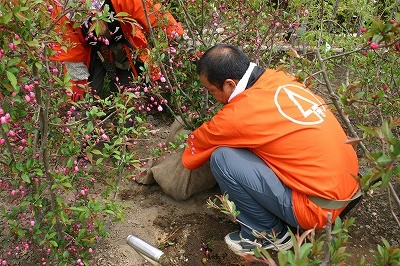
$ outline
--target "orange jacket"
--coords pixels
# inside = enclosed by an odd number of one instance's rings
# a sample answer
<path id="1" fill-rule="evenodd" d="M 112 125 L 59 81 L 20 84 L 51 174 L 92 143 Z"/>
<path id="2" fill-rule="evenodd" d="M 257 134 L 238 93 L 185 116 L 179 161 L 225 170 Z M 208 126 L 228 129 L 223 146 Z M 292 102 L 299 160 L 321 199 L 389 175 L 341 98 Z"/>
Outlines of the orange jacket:
<path id="1" fill-rule="evenodd" d="M 135 48 L 146 48 L 148 44 L 146 35 L 149 33 L 149 27 L 142 4 L 142 0 L 111 0 L 113 6 L 116 13 L 125 12 L 129 14 L 132 19 L 136 20 L 139 25 L 135 24 L 134 30 L 131 23 L 120 23 L 123 30 L 124 36 Z M 64 36 L 64 41 L 73 45 L 74 46 L 65 52 L 61 50 L 60 52 L 52 57 L 53 60 L 64 62 L 89 62 L 90 58 L 89 58 L 91 46 L 86 43 L 79 29 L 73 29 L 73 23 L 67 23 L 69 18 L 63 17 L 60 24 L 67 29 L 63 32 Z M 153 5 L 152 1 L 146 0 L 147 13 L 149 14 L 149 20 L 152 27 L 158 26 L 159 21 L 165 20 L 163 26 L 167 34 L 170 35 L 175 31 L 179 35 L 183 34 L 183 30 L 181 24 L 177 22 L 169 12 L 160 11 L 161 5 L 159 4 Z M 61 11 L 61 7 L 58 6 L 56 15 Z M 57 29 L 61 32 L 61 29 Z"/>
<path id="2" fill-rule="evenodd" d="M 347 138 L 343 130 L 335 117 L 320 97 L 316 96 L 306 89 L 292 77 L 283 72 L 267 69 L 254 85 L 235 97 L 218 112 L 210 121 L 205 123 L 193 132 L 187 141 L 187 145 L 182 158 L 183 165 L 189 169 L 194 169 L 204 164 L 210 157 L 212 153 L 217 147 L 224 146 L 236 148 L 247 148 L 256 154 L 273 170 L 283 183 L 292 189 L 293 206 L 295 215 L 301 227 L 305 229 L 316 227 L 321 228 L 326 224 L 328 211 L 332 212 L 332 219 L 336 219 L 342 210 L 328 210 L 320 208 L 308 199 L 306 195 L 316 196 L 328 199 L 348 199 L 358 190 L 358 182 L 355 178 L 358 171 L 358 162 L 356 154 L 351 145 L 345 143 Z"/>
<path id="3" fill-rule="evenodd" d="M 125 12 L 129 14 L 132 19 L 137 20 L 133 28 L 131 23 L 120 23 L 124 36 L 135 49 L 147 48 L 148 44 L 147 35 L 149 32 L 149 24 L 147 23 L 146 14 L 142 6 L 142 0 L 111 0 L 114 9 L 116 13 Z M 60 45 L 55 44 L 53 50 L 58 51 L 50 60 L 62 62 L 83 62 L 89 67 L 92 46 L 87 44 L 79 28 L 74 29 L 67 17 L 62 17 L 58 25 L 60 26 L 55 30 L 63 33 L 63 43 L 73 44 L 71 48 L 66 51 L 62 50 Z M 182 35 L 183 31 L 181 24 L 177 22 L 169 12 L 161 11 L 161 4 L 155 4 L 150 0 L 145 0 L 146 8 L 150 23 L 152 27 L 162 26 L 168 36 L 172 36 L 173 34 Z M 132 69 L 136 76 L 136 71 L 130 55 L 130 48 L 125 44 L 125 50 L 130 61 Z M 55 4 L 53 18 L 62 12 L 62 6 Z M 141 57 L 144 62 L 147 58 L 147 54 L 143 53 Z M 82 84 L 82 81 L 78 81 L 77 84 Z M 73 87 L 73 89 L 80 90 Z"/>

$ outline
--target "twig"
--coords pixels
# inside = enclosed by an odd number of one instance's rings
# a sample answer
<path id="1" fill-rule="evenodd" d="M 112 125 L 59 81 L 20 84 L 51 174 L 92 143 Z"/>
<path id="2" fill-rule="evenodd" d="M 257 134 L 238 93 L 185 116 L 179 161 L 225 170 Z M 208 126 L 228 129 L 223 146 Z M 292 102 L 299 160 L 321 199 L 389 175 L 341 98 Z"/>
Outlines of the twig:
<path id="1" fill-rule="evenodd" d="M 316 49 L 315 52 L 318 60 L 320 64 L 320 68 L 328 90 L 333 103 L 336 108 L 339 115 L 342 119 L 352 134 L 354 138 L 359 138 L 357 133 L 348 118 L 345 114 L 338 101 L 338 98 L 333 89 L 328 76 L 326 70 L 324 62 L 326 59 L 323 60 L 319 51 L 319 49 Z M 394 196 L 399 207 L 400 205 L 400 201 L 395 192 L 390 182 L 389 183 L 390 191 Z M 366 147 L 362 141 L 360 141 L 359 144 L 361 148 L 365 154 L 369 153 L 368 149 Z M 390 208 L 392 213 L 394 213 L 392 208 Z M 395 218 L 397 220 L 398 220 L 396 216 Z"/>
<path id="2" fill-rule="evenodd" d="M 392 214 L 399 226 L 400 228 L 400 221 L 394 211 L 393 208 L 391 201 L 391 194 L 392 194 L 395 201 L 397 202 L 398 206 L 400 206 L 400 200 L 393 187 L 391 183 L 389 183 L 388 195 L 389 201 L 388 199 L 389 203 L 390 210 Z"/>
<path id="3" fill-rule="evenodd" d="M 196 25 L 194 21 L 193 21 L 189 15 L 185 5 L 181 0 L 178 0 L 180 7 L 182 7 L 185 15 L 185 19 L 186 21 L 190 21 L 190 23 L 193 27 L 196 27 Z M 190 27 L 189 30 L 192 40 L 194 41 L 194 36 L 195 36 L 192 30 L 191 29 Z M 190 24 L 187 22 L 185 23 L 188 25 Z"/>
<path id="4" fill-rule="evenodd" d="M 323 61 L 327 61 L 335 58 L 344 56 L 349 55 L 363 50 L 368 46 L 363 46 L 363 47 L 347 52 L 346 52 L 339 54 L 324 58 L 324 59 L 321 60 Z"/>
<path id="5" fill-rule="evenodd" d="M 147 25 L 148 23 L 149 34 L 151 39 L 155 44 L 155 38 L 153 30 L 151 25 L 145 0 L 142 0 L 142 6 L 145 14 Z M 173 87 L 165 69 L 164 64 L 160 64 L 161 71 L 165 78 L 168 85 L 168 88 L 172 94 L 173 90 Z M 175 107 L 182 119 L 186 126 L 189 128 L 190 126 L 189 122 L 187 121 L 183 115 L 182 111 L 177 104 L 177 103 L 178 102 L 174 101 Z M 176 86 L 179 88 L 179 85 Z"/>
<path id="6" fill-rule="evenodd" d="M 42 96 L 43 98 L 42 90 L 36 84 L 34 88 L 35 94 L 40 97 L 36 97 L 39 108 L 39 112 L 40 138 L 41 143 L 40 148 L 40 158 L 43 163 L 44 173 L 46 178 L 53 186 L 56 182 L 50 172 L 50 162 L 48 145 L 49 123 L 49 100 L 51 97 L 49 88 L 45 90 L 45 96 L 47 101 L 43 102 Z M 58 238 L 61 239 L 64 237 L 63 229 L 61 223 L 61 219 L 57 219 L 55 223 Z M 51 204 L 54 210 L 58 209 L 57 208 L 57 197 L 53 189 L 50 189 Z M 50 68 L 48 63 L 49 62 L 47 53 L 45 50 L 45 58 L 46 70 L 50 76 L 49 70 Z M 37 67 L 33 64 L 33 73 L 35 78 L 39 78 L 38 75 L 38 71 Z"/>
<path id="7" fill-rule="evenodd" d="M 326 239 L 324 243 L 324 259 L 322 263 L 321 262 L 321 266 L 326 266 L 330 265 L 330 254 L 329 245 L 332 241 L 332 237 L 331 232 L 332 228 L 332 214 L 333 213 L 329 212 L 327 214 L 327 223 L 325 227 L 326 237 Z"/>
<path id="8" fill-rule="evenodd" d="M 0 125 L 0 132 L 2 136 L 5 141 L 6 146 L 10 154 L 11 158 L 14 161 L 15 160 L 12 148 L 7 135 L 3 128 Z"/>
<path id="9" fill-rule="evenodd" d="M 325 65 L 323 60 L 319 51 L 319 49 L 316 49 L 315 52 L 318 60 L 320 64 L 320 71 L 322 74 L 327 88 L 334 105 L 341 118 L 344 122 L 354 137 L 359 138 L 357 133 L 346 115 L 338 102 L 338 97 L 334 91 L 332 87 L 331 83 L 327 74 Z M 361 142 L 359 143 L 364 152 L 364 153 L 368 153 L 368 151 L 364 144 Z"/>

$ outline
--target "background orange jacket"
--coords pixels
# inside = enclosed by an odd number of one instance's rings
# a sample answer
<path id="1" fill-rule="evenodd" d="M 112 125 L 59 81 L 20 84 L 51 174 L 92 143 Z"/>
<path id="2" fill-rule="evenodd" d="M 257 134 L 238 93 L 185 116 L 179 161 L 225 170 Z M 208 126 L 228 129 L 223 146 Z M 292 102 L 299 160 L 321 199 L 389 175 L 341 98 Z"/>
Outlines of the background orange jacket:
<path id="1" fill-rule="evenodd" d="M 142 49 L 148 46 L 147 36 L 149 32 L 149 27 L 162 27 L 168 36 L 172 36 L 173 34 L 182 35 L 183 31 L 181 24 L 177 22 L 173 16 L 168 12 L 161 10 L 161 4 L 153 4 L 153 1 L 147 0 L 145 2 L 150 25 L 147 23 L 146 14 L 142 6 L 142 0 L 111 0 L 114 9 L 116 13 L 125 12 L 129 14 L 129 18 L 135 19 L 134 27 L 131 23 L 123 22 L 121 25 L 124 37 L 135 49 Z M 73 45 L 66 51 L 62 50 L 60 45 L 55 44 L 53 49 L 59 52 L 50 58 L 52 60 L 62 62 L 84 62 L 86 66 L 90 66 L 91 45 L 87 44 L 81 31 L 80 28 L 74 28 L 72 22 L 65 16 L 60 19 L 57 30 L 63 35 L 63 43 Z M 130 62 L 133 73 L 137 75 L 131 55 L 131 47 L 124 45 L 125 51 Z M 54 4 L 53 18 L 56 19 L 58 15 L 62 13 L 62 6 Z M 86 81 L 76 81 L 73 85 L 73 91 L 84 94 L 83 89 L 78 88 L 76 85 L 86 83 Z M 146 61 L 148 56 L 146 52 L 141 52 L 139 56 L 141 60 Z"/>
<path id="2" fill-rule="evenodd" d="M 292 77 L 283 72 L 267 69 L 254 85 L 235 97 L 218 112 L 211 120 L 192 132 L 187 141 L 188 146 L 183 153 L 182 164 L 189 169 L 194 169 L 204 164 L 210 157 L 212 152 L 218 147 L 223 146 L 235 148 L 247 148 L 256 154 L 271 168 L 284 184 L 292 189 L 292 193 L 294 212 L 300 226 L 305 229 L 312 228 L 316 225 L 319 229 L 326 224 L 328 211 L 332 212 L 333 220 L 339 215 L 341 210 L 328 210 L 320 208 L 308 199 L 306 195 L 316 196 L 328 199 L 348 199 L 358 190 L 358 182 L 355 178 L 358 172 L 358 162 L 356 154 L 351 144 L 345 144 L 347 137 L 337 120 L 323 100 L 312 93 Z"/>

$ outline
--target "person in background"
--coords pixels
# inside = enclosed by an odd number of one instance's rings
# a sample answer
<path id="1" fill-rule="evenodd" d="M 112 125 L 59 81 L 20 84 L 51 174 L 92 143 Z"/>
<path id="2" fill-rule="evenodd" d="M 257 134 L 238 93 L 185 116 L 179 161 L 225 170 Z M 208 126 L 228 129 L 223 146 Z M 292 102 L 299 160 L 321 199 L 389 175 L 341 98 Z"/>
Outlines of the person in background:
<path id="1" fill-rule="evenodd" d="M 225 241 L 231 250 L 238 254 L 252 254 L 256 247 L 263 247 L 267 249 L 286 250 L 292 247 L 288 226 L 302 229 L 321 228 L 327 224 L 329 212 L 334 221 L 350 202 L 359 196 L 358 169 L 358 160 L 352 145 L 345 143 L 348 139 L 340 124 L 324 101 L 302 85 L 292 76 L 282 71 L 261 68 L 251 62 L 239 48 L 226 44 L 219 44 L 208 49 L 199 60 L 197 70 L 200 80 L 204 86 L 223 106 L 210 121 L 203 124 L 189 135 L 182 159 L 182 163 L 187 169 L 194 170 L 210 159 L 210 166 L 222 192 L 227 194 L 240 212 L 237 219 L 247 226 L 240 225 L 240 230 L 226 235 Z M 252 229 L 266 233 L 267 237 L 257 237 L 252 233 Z"/>
<path id="2" fill-rule="evenodd" d="M 141 66 L 147 61 L 149 52 L 147 36 L 150 27 L 162 27 L 170 40 L 183 34 L 182 27 L 169 12 L 161 11 L 161 4 L 155 4 L 150 0 L 145 1 L 148 18 L 146 18 L 146 13 L 141 0 L 93 0 L 91 7 L 93 11 L 105 9 L 107 4 L 110 14 L 108 23 L 101 20 L 89 18 L 81 24 L 78 28 L 74 28 L 73 15 L 68 14 L 59 21 L 57 30 L 63 33 L 63 42 L 72 45 L 66 52 L 59 45 L 55 44 L 53 48 L 56 52 L 50 59 L 64 63 L 65 70 L 70 76 L 73 84 L 71 100 L 76 101 L 82 99 L 85 94 L 85 88 L 89 82 L 92 93 L 102 96 L 108 92 L 103 92 L 104 80 L 106 73 L 110 81 L 110 91 L 118 91 L 117 85 L 127 85 L 131 80 L 139 75 Z M 54 18 L 62 12 L 62 6 L 55 4 L 53 15 Z M 129 15 L 122 22 L 116 19 L 116 14 L 123 12 Z M 152 73 L 156 80 L 159 73 Z M 98 29 L 97 34 L 94 28 Z"/>

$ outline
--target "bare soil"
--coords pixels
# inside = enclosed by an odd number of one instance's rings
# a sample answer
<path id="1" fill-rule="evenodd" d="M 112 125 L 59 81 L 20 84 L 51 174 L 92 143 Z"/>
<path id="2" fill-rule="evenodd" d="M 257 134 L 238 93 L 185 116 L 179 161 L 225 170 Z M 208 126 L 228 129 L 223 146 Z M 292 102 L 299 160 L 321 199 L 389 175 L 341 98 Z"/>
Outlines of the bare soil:
<path id="1" fill-rule="evenodd" d="M 125 242 L 128 235 L 138 236 L 156 247 L 160 247 L 175 265 L 261 265 L 260 263 L 246 264 L 245 260 L 235 255 L 228 249 L 223 240 L 226 234 L 237 229 L 237 225 L 228 220 L 226 216 L 206 207 L 206 199 L 220 193 L 218 186 L 208 191 L 197 194 L 185 201 L 177 201 L 163 193 L 162 189 L 157 185 L 146 185 L 130 184 L 120 191 L 120 200 L 126 205 L 126 221 L 111 225 L 110 237 L 101 242 L 95 253 L 92 263 L 100 266 L 111 265 L 115 266 L 138 265 L 152 265 Z M 400 230 L 389 210 L 386 191 L 382 193 L 378 192 L 364 198 L 355 213 L 356 225 L 350 229 L 351 243 L 346 250 L 353 255 L 343 265 L 356 265 L 362 256 L 366 257 L 366 265 L 373 265 L 373 255 L 376 251 L 377 244 L 382 244 L 381 238 L 383 237 L 396 247 L 400 247 Z M 211 247 L 210 256 L 206 257 L 204 253 L 200 251 L 203 243 L 207 244 Z M 171 245 L 167 245 L 167 241 L 171 241 Z"/>
<path id="2" fill-rule="evenodd" d="M 226 234 L 237 229 L 238 225 L 228 220 L 226 216 L 214 210 L 207 208 L 206 199 L 220 193 L 218 186 L 210 190 L 195 195 L 184 201 L 178 201 L 165 194 L 157 184 L 151 185 L 143 185 L 132 182 L 121 187 L 118 198 L 125 206 L 126 218 L 124 222 L 110 224 L 110 237 L 99 243 L 90 264 L 96 266 L 103 266 L 152 265 L 149 261 L 140 255 L 125 242 L 128 235 L 134 235 L 161 249 L 171 261 L 173 265 L 263 265 L 259 263 L 251 263 L 231 252 L 224 243 L 223 239 Z M 379 244 L 383 246 L 381 238 L 385 238 L 393 247 L 400 247 L 400 227 L 392 215 L 387 192 L 377 189 L 374 193 L 364 196 L 353 215 L 356 219 L 356 223 L 350 230 L 351 242 L 346 251 L 353 255 L 342 265 L 357 265 L 361 258 L 365 257 L 366 265 L 374 265 L 374 254 L 378 254 L 375 247 Z M 159 124 L 159 129 L 154 137 L 155 143 L 165 138 L 168 134 L 168 128 Z M 208 257 L 200 250 L 205 244 L 211 249 Z M 393 211 L 400 217 L 400 211 L 395 205 Z M 400 195 L 400 187 L 396 184 L 395 189 Z M 271 254 L 277 262 L 276 254 Z"/>

